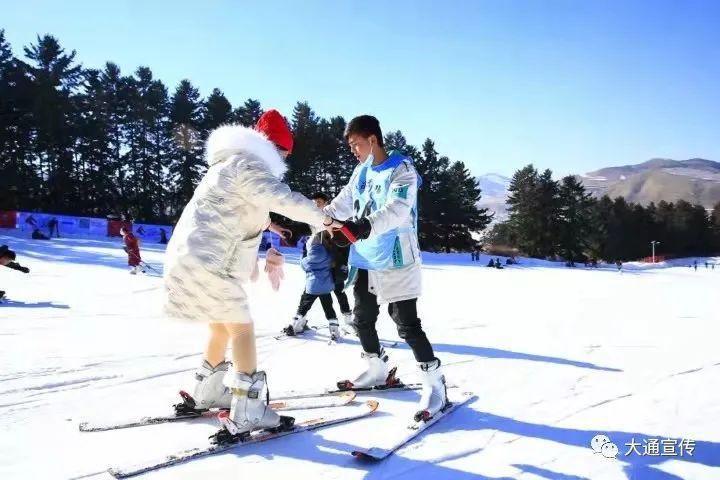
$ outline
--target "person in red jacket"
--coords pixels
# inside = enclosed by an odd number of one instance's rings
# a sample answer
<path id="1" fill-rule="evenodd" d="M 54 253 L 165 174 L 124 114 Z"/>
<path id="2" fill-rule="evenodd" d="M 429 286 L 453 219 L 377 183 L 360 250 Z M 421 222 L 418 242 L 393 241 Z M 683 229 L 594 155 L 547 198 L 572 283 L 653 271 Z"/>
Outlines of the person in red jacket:
<path id="1" fill-rule="evenodd" d="M 139 240 L 137 239 L 129 228 L 123 226 L 120 231 L 124 241 L 125 245 L 124 249 L 128 255 L 128 264 L 131 268 L 129 273 L 136 274 L 140 265 L 142 260 L 140 255 L 139 244 Z M 144 269 L 140 270 L 145 273 Z"/>

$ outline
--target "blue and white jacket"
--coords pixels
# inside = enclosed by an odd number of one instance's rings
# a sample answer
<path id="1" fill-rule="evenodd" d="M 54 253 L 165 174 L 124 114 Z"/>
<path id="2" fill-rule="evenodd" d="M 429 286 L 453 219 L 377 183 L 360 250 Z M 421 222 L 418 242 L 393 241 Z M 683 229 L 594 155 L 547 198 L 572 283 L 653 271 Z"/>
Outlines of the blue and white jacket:
<path id="1" fill-rule="evenodd" d="M 366 161 L 356 167 L 348 183 L 325 209 L 325 213 L 341 221 L 351 219 L 367 218 L 372 227 L 369 239 L 357 241 L 351 248 L 348 264 L 351 268 L 368 270 L 369 291 L 377 295 L 379 304 L 418 298 L 421 293 L 421 260 L 417 234 L 417 191 L 421 181 L 411 159 L 397 152 L 391 152 L 383 164 L 375 166 Z"/>

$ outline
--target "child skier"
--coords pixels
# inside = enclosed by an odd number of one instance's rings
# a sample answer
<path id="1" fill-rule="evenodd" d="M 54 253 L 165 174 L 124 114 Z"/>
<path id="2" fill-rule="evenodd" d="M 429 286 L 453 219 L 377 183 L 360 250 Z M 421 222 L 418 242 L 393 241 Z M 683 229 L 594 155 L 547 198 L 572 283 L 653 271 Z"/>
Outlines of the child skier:
<path id="1" fill-rule="evenodd" d="M 349 246 L 338 246 L 334 241 L 324 243 L 331 256 L 331 272 L 334 284 L 333 292 L 338 302 L 343 320 L 346 326 L 352 327 L 352 313 L 349 304 L 347 295 L 344 290 L 348 274 L 348 268 Z M 310 197 L 320 209 L 325 208 L 329 203 L 329 198 L 323 192 L 317 192 Z"/>
<path id="2" fill-rule="evenodd" d="M 196 374 L 197 381 L 191 405 L 199 408 L 230 407 L 230 414 L 219 417 L 224 427 L 215 437 L 217 441 L 227 435 L 242 435 L 257 429 L 285 427 L 291 424 L 291 419 L 280 416 L 267 405 L 268 395 L 266 372 L 257 370 L 256 346 L 253 320 L 250 314 L 246 283 L 257 276 L 257 256 L 263 233 L 270 223 L 269 215 L 272 211 L 320 229 L 338 225 L 305 197 L 291 190 L 279 180 L 287 169 L 284 159 L 294 147 L 292 135 L 283 117 L 275 109 L 262 114 L 255 129 L 234 125 L 224 126 L 213 131 L 207 141 L 206 156 L 209 167 L 183 212 L 168 244 L 164 272 L 167 314 L 177 318 L 208 322 L 210 333 L 203 362 Z M 265 270 L 274 288 L 278 289 L 282 274 L 283 256 L 272 247 L 266 254 Z M 224 359 L 228 342 L 232 349 L 232 365 Z"/>
<path id="3" fill-rule="evenodd" d="M 132 232 L 130 228 L 124 226 L 120 228 L 120 233 L 124 241 L 124 249 L 128 256 L 128 264 L 130 267 L 130 274 L 136 275 L 142 261 L 140 254 L 139 241 Z M 145 273 L 144 268 L 141 268 L 142 273 Z"/>
<path id="4" fill-rule="evenodd" d="M 296 314 L 291 324 L 283 330 L 287 335 L 292 336 L 303 332 L 307 323 L 305 316 L 314 304 L 315 300 L 319 298 L 329 325 L 330 340 L 336 341 L 340 338 L 339 323 L 333 307 L 333 302 L 330 294 L 334 288 L 334 283 L 331 270 L 332 262 L 329 246 L 331 242 L 329 232 L 322 231 L 314 234 L 306 244 L 307 254 L 301 261 L 301 268 L 306 272 L 306 280 L 305 289 L 301 297 Z"/>

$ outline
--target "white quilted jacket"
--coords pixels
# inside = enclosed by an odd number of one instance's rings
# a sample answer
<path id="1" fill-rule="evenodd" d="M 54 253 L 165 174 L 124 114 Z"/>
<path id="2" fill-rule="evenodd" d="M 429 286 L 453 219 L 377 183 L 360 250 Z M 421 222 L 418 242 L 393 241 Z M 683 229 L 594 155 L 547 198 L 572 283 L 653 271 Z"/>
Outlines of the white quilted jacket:
<path id="1" fill-rule="evenodd" d="M 279 181 L 286 169 L 285 163 L 272 143 L 253 129 L 233 125 L 220 127 L 211 134 L 207 142 L 206 153 L 209 168 L 180 217 L 167 248 L 164 272 L 166 298 L 165 309 L 170 316 L 182 319 L 229 323 L 251 323 L 246 292 L 243 286 L 250 278 L 256 266 L 258 250 L 263 232 L 269 224 L 269 212 L 272 211 L 321 229 L 325 216 L 311 201 Z"/>

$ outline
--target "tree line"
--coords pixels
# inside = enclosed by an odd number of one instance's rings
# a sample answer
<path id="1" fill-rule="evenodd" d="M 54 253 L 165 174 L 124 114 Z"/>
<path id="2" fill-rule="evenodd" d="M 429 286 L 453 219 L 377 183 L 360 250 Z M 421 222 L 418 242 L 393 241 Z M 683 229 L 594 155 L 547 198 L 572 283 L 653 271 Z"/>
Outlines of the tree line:
<path id="1" fill-rule="evenodd" d="M 187 78 L 171 90 L 146 66 L 139 67 L 131 74 L 124 74 L 117 65 L 109 61 L 100 69 L 83 67 L 76 59 L 76 52 L 64 49 L 53 35 L 39 36 L 35 43 L 23 48 L 23 57 L 16 57 L 0 29 L 0 209 L 42 211 L 61 214 L 99 216 L 122 213 L 138 221 L 153 223 L 175 223 L 207 168 L 203 156 L 204 141 L 213 129 L 230 122 L 252 127 L 263 112 L 261 102 L 252 98 L 235 107 L 218 87 L 205 98 Z M 491 220 L 486 210 L 476 206 L 481 194 L 478 184 L 463 163 L 439 154 L 430 138 L 419 148 L 409 145 L 400 130 L 386 134 L 387 148 L 401 151 L 413 158 L 423 183 L 419 193 L 419 235 L 422 249 L 434 251 L 466 250 L 474 246 L 470 233 L 483 230 Z M 357 163 L 342 138 L 346 123 L 341 115 L 327 119 L 318 116 L 306 102 L 297 102 L 289 121 L 295 137 L 295 149 L 288 158 L 287 181 L 293 189 L 308 195 L 319 190 L 333 197 L 346 183 Z"/>
<path id="2" fill-rule="evenodd" d="M 486 239 L 490 244 L 511 246 L 530 256 L 538 258 L 563 259 L 570 262 L 594 260 L 619 261 L 640 259 L 651 255 L 651 241 L 658 242 L 655 254 L 673 256 L 703 256 L 715 254 L 720 251 L 720 202 L 709 213 L 702 205 L 693 205 L 686 201 L 650 203 L 646 206 L 626 202 L 623 197 L 612 199 L 606 195 L 599 199 L 593 198 L 575 176 L 566 176 L 559 181 L 553 180 L 551 169 L 540 173 L 532 164 L 514 172 L 509 188 L 508 207 L 509 219 L 493 226 Z"/>

